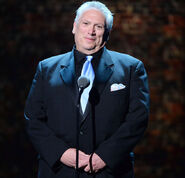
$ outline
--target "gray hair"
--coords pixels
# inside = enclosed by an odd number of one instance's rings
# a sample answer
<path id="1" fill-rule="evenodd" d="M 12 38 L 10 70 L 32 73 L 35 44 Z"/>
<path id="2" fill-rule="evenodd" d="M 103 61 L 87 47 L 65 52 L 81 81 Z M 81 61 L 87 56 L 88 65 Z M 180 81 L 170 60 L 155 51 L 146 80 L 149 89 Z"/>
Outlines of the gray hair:
<path id="1" fill-rule="evenodd" d="M 78 22 L 79 19 L 84 12 L 91 9 L 95 9 L 100 11 L 105 17 L 106 21 L 106 27 L 109 32 L 112 28 L 113 24 L 113 15 L 109 9 L 102 3 L 98 1 L 89 1 L 84 3 L 77 9 L 76 13 L 75 22 Z"/>

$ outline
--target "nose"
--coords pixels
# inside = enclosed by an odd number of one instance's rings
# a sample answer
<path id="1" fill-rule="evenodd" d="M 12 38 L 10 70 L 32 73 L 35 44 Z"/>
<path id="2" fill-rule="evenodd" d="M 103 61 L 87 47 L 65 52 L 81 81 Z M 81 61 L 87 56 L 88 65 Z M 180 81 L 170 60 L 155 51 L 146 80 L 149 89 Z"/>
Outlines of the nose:
<path id="1" fill-rule="evenodd" d="M 90 35 L 94 35 L 95 33 L 95 27 L 96 26 L 93 25 L 89 26 L 88 32 Z"/>

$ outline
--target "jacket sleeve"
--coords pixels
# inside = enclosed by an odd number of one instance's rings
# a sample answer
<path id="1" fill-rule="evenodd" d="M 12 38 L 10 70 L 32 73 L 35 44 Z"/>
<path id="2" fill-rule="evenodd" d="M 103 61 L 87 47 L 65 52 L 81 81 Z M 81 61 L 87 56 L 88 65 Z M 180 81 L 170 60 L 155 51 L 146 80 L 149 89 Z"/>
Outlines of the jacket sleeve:
<path id="1" fill-rule="evenodd" d="M 132 69 L 130 83 L 129 104 L 128 111 L 124 120 L 116 132 L 110 137 L 101 144 L 99 146 L 95 151 L 106 163 L 109 168 L 114 171 L 117 168 L 124 164 L 124 161 L 128 160 L 128 156 L 143 135 L 145 130 L 147 126 L 149 113 L 149 91 L 148 86 L 147 75 L 143 64 L 140 60 Z"/>
<path id="2" fill-rule="evenodd" d="M 29 136 L 35 148 L 39 154 L 48 164 L 52 169 L 56 169 L 61 166 L 60 159 L 61 155 L 65 152 L 64 151 L 68 149 L 68 145 L 62 140 L 58 138 L 55 134 L 47 125 L 47 109 L 44 103 L 43 88 L 42 64 L 41 62 L 40 62 L 38 65 L 36 73 L 33 80 L 32 84 L 26 103 L 25 110 L 24 114 L 26 122 L 26 128 Z"/>

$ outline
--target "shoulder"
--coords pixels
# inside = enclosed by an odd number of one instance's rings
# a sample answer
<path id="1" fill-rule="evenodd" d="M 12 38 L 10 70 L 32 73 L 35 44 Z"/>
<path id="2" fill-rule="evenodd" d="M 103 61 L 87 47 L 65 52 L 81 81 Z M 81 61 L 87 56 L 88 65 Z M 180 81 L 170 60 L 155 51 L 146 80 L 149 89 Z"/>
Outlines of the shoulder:
<path id="1" fill-rule="evenodd" d="M 54 56 L 52 56 L 43 60 L 40 61 L 40 63 L 43 67 L 47 67 L 55 65 L 60 63 L 64 61 L 62 60 L 65 60 L 65 58 L 69 58 L 71 54 L 71 52 L 68 52 L 66 53 Z"/>
<path id="2" fill-rule="evenodd" d="M 142 61 L 128 54 L 124 53 L 117 52 L 115 51 L 107 50 L 107 52 L 110 56 L 114 64 L 114 67 L 118 70 L 122 69 L 126 71 L 136 72 L 140 72 L 145 73 L 145 67 Z"/>
<path id="3" fill-rule="evenodd" d="M 107 51 L 111 57 L 114 63 L 119 63 L 124 64 L 129 66 L 138 65 L 140 63 L 142 63 L 142 61 L 130 55 L 125 53 L 121 53 L 116 51 L 107 50 Z"/>
<path id="4" fill-rule="evenodd" d="M 40 61 L 38 64 L 37 69 L 38 72 L 42 72 L 43 74 L 44 75 L 50 73 L 54 73 L 52 72 L 57 71 L 61 69 L 61 66 L 67 66 L 71 58 L 72 52 L 68 52 L 66 53 L 50 57 Z"/>

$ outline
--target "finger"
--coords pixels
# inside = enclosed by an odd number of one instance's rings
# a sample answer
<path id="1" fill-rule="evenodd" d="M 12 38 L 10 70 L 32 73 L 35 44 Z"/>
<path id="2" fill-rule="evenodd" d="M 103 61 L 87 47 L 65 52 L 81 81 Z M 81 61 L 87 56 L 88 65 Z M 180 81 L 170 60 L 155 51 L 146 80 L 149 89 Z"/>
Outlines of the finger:
<path id="1" fill-rule="evenodd" d="M 84 171 L 87 172 L 91 171 L 90 170 L 90 168 L 89 164 L 85 167 Z"/>
<path id="2" fill-rule="evenodd" d="M 97 169 L 93 171 L 95 172 L 96 173 L 100 170 Z"/>
<path id="3" fill-rule="evenodd" d="M 87 160 L 88 162 L 89 158 L 89 155 L 83 154 L 80 153 L 79 156 L 79 160 Z"/>
<path id="4" fill-rule="evenodd" d="M 85 153 L 80 150 L 79 151 L 79 155 L 84 156 L 89 156 L 89 155 Z"/>
<path id="5" fill-rule="evenodd" d="M 85 168 L 88 164 L 88 162 L 81 162 L 83 161 L 79 162 L 79 168 Z"/>
<path id="6" fill-rule="evenodd" d="M 86 167 L 88 165 L 89 161 L 89 157 L 82 157 L 84 158 L 79 159 L 79 167 Z"/>

